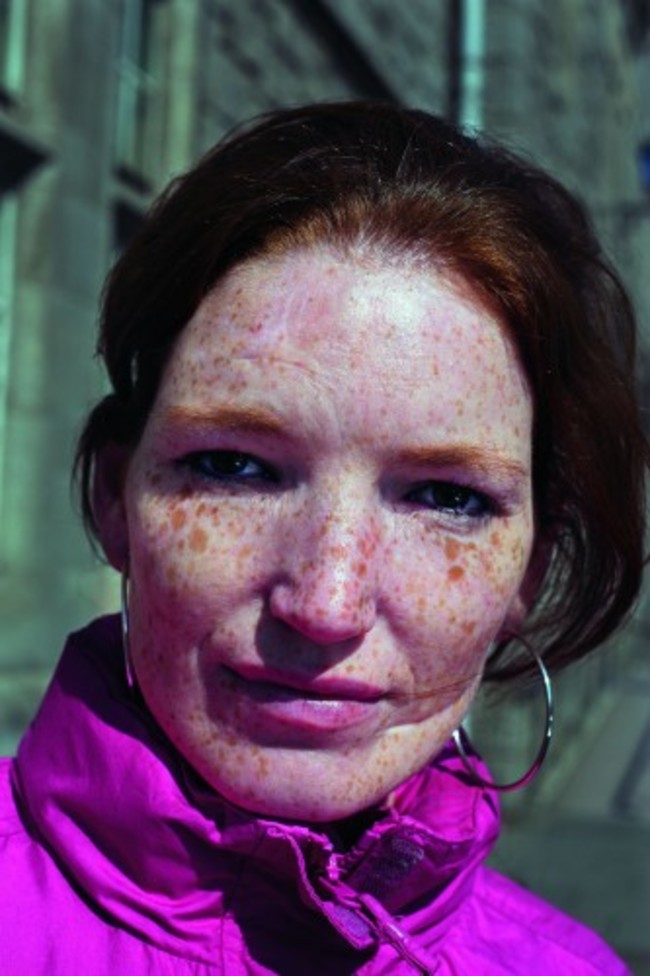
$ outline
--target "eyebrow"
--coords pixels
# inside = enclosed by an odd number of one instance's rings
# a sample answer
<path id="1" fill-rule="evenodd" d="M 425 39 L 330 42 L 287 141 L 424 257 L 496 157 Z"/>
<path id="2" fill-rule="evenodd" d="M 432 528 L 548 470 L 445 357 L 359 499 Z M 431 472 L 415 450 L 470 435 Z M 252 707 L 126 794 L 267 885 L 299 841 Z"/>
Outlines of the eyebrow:
<path id="1" fill-rule="evenodd" d="M 482 475 L 494 475 L 510 480 L 528 480 L 530 473 L 526 465 L 490 448 L 459 444 L 455 445 L 412 447 L 403 449 L 396 454 L 394 460 L 402 466 L 449 468 L 464 468 Z M 174 426 L 189 426 L 213 430 L 234 431 L 274 437 L 293 438 L 286 425 L 273 412 L 257 407 L 231 407 L 227 406 L 204 409 L 193 407 L 174 406 L 167 409 L 164 414 L 164 421 Z"/>
<path id="2" fill-rule="evenodd" d="M 230 431 L 230 430 L 276 437 L 289 435 L 286 427 L 278 417 L 264 409 L 250 407 L 219 407 L 205 410 L 178 406 L 168 408 L 164 414 L 164 422 L 177 426 L 189 426 Z"/>
<path id="3" fill-rule="evenodd" d="M 408 448 L 398 453 L 397 461 L 405 466 L 412 465 L 422 467 L 426 466 L 444 468 L 464 468 L 483 475 L 494 475 L 511 480 L 527 480 L 531 473 L 526 465 L 495 450 L 485 447 L 478 447 L 460 444 L 437 447 L 420 447 Z"/>

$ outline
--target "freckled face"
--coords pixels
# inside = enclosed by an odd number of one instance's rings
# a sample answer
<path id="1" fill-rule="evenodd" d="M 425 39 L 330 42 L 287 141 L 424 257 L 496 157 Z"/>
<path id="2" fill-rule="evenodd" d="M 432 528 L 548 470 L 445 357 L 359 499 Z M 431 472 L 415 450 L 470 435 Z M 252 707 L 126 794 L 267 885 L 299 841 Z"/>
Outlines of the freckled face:
<path id="1" fill-rule="evenodd" d="M 250 262 L 235 268 L 203 303 L 180 336 L 125 482 L 123 534 L 129 555 L 132 659 L 144 697 L 163 730 L 205 779 L 229 800 L 262 814 L 318 821 L 341 818 L 380 800 L 438 751 L 465 714 L 477 686 L 490 642 L 515 618 L 533 539 L 531 484 L 531 403 L 526 381 L 505 329 L 466 287 L 428 270 L 314 250 Z"/>

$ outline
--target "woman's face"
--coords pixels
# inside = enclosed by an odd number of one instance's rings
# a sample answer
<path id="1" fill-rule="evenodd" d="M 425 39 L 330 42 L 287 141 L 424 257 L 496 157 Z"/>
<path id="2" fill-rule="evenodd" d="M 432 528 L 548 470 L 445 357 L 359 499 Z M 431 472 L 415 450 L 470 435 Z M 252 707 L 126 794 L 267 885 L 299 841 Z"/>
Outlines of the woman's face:
<path id="1" fill-rule="evenodd" d="M 477 687 L 490 643 L 504 628 L 515 626 L 522 612 L 521 591 L 533 543 L 531 476 L 531 401 L 525 376 L 503 326 L 466 286 L 427 269 L 313 249 L 239 265 L 206 298 L 177 341 L 141 440 L 130 460 L 123 490 L 98 512 L 108 553 L 128 553 L 132 658 L 145 701 L 171 741 L 216 791 L 245 808 L 272 816 L 318 821 L 344 817 L 380 800 L 439 750 L 462 719 Z"/>

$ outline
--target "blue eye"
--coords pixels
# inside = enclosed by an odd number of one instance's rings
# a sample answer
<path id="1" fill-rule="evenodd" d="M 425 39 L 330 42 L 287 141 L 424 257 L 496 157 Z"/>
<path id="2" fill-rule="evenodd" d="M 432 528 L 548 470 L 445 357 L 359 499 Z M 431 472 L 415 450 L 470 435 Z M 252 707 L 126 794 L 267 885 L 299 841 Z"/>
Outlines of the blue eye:
<path id="1" fill-rule="evenodd" d="M 439 481 L 433 481 L 422 485 L 410 491 L 407 496 L 407 500 L 455 517 L 462 517 L 470 519 L 479 519 L 494 512 L 494 505 L 490 498 L 483 493 L 469 487 L 449 482 Z"/>
<path id="2" fill-rule="evenodd" d="M 182 459 L 181 463 L 206 478 L 221 482 L 263 481 L 277 483 L 278 477 L 274 470 L 253 456 L 248 454 L 235 451 L 223 450 L 193 452 Z"/>

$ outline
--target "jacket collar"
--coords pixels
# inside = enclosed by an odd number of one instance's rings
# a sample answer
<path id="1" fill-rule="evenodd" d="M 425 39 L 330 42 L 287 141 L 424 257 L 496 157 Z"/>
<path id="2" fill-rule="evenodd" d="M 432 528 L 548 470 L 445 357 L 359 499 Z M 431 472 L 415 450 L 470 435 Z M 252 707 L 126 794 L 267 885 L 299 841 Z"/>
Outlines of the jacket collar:
<path id="1" fill-rule="evenodd" d="M 239 890 L 272 885 L 274 896 L 285 889 L 287 902 L 298 892 L 300 901 L 327 918 L 350 943 L 366 949 L 373 940 L 352 909 L 361 899 L 371 913 L 413 914 L 416 923 L 443 930 L 470 891 L 475 873 L 498 834 L 498 812 L 493 796 L 470 785 L 451 749 L 445 749 L 431 765 L 407 781 L 393 795 L 390 808 L 380 809 L 351 851 L 342 848 L 335 827 L 323 829 L 263 819 L 233 806 L 207 787 L 168 743 L 142 705 L 129 693 L 123 675 L 118 617 L 104 617 L 71 636 L 38 715 L 21 743 L 13 775 L 28 818 L 57 861 L 89 899 L 116 921 L 171 950 L 213 951 L 214 919 L 235 910 Z M 426 905 L 426 918 L 419 919 L 417 906 Z"/>

